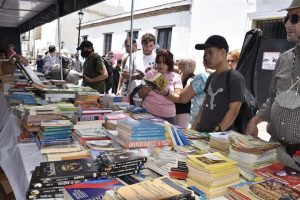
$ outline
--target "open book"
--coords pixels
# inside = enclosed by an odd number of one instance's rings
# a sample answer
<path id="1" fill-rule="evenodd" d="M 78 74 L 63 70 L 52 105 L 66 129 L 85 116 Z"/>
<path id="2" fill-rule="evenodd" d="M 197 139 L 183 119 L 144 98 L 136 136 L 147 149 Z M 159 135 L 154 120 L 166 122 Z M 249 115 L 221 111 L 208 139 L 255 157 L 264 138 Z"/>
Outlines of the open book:
<path id="1" fill-rule="evenodd" d="M 165 88 L 168 84 L 168 80 L 160 73 L 159 72 L 157 73 L 152 77 L 150 78 L 145 78 L 143 79 L 146 84 L 147 85 L 153 89 L 161 90 Z"/>

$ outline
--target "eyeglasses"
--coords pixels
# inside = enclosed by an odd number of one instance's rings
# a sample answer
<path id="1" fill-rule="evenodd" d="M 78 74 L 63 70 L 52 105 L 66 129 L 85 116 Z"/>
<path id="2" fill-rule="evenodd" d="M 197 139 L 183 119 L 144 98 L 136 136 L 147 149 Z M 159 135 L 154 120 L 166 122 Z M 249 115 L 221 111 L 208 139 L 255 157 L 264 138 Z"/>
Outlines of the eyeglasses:
<path id="1" fill-rule="evenodd" d="M 284 24 L 286 24 L 286 22 L 290 19 L 291 24 L 297 24 L 299 20 L 300 17 L 299 16 L 295 14 L 293 14 L 285 16 L 283 20 Z"/>

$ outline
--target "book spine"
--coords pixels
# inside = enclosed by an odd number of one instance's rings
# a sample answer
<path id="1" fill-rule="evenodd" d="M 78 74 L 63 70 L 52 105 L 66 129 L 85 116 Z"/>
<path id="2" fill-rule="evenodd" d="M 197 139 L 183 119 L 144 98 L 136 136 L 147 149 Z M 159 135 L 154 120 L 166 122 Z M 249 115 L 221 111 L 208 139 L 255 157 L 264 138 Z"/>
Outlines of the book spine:
<path id="1" fill-rule="evenodd" d="M 131 136 L 130 139 L 132 141 L 149 141 L 160 140 L 164 140 L 167 138 L 163 135 L 146 135 L 144 136 Z"/>
<path id="2" fill-rule="evenodd" d="M 82 116 L 78 116 L 78 121 L 91 121 L 98 120 L 102 120 L 104 119 L 104 115 L 80 115 Z"/>
<path id="3" fill-rule="evenodd" d="M 54 183 L 55 182 L 74 181 L 84 181 L 86 179 L 93 179 L 97 177 L 98 177 L 98 171 L 97 173 L 95 172 L 89 172 L 91 173 L 87 173 L 75 175 L 70 175 L 63 177 L 53 177 L 41 178 L 42 183 L 45 184 L 50 182 Z"/>
<path id="4" fill-rule="evenodd" d="M 61 187 L 57 187 L 59 188 L 40 188 L 28 189 L 27 193 L 26 195 L 27 199 L 32 199 L 33 195 L 35 197 L 34 199 L 52 198 L 63 198 L 63 188 Z"/>
<path id="5" fill-rule="evenodd" d="M 148 127 L 146 126 L 144 127 L 131 127 L 132 132 L 136 132 L 138 133 L 142 132 L 142 133 L 146 132 L 150 132 L 154 131 L 152 132 L 159 131 L 165 131 L 165 128 L 163 127 L 154 127 L 156 126 L 152 127 Z"/>
<path id="6" fill-rule="evenodd" d="M 125 144 L 127 148 L 142 148 L 152 146 L 156 146 L 158 147 L 165 146 L 169 145 L 169 142 L 165 140 L 157 140 L 153 141 L 133 141 L 129 142 L 126 144 Z"/>

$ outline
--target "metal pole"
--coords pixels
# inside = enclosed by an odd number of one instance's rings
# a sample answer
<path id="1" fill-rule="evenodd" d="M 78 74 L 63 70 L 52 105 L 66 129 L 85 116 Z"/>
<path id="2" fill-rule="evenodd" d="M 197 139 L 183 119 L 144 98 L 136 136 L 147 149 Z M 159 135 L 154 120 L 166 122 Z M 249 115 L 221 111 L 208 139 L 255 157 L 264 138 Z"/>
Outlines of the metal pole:
<path id="1" fill-rule="evenodd" d="M 79 47 L 80 43 L 80 38 L 81 24 L 82 19 L 83 15 L 82 11 L 81 10 L 78 14 L 79 16 L 79 20 L 78 35 L 78 40 L 77 47 Z M 77 50 L 77 54 L 78 52 L 80 50 Z"/>
<path id="2" fill-rule="evenodd" d="M 129 65 L 129 81 L 128 90 L 129 92 L 131 88 L 130 88 L 132 76 L 132 68 L 133 66 L 132 67 L 133 60 L 132 53 L 133 47 L 132 49 L 133 45 L 133 23 L 134 7 L 134 0 L 132 0 L 131 5 L 131 14 L 130 31 L 131 35 L 130 40 L 130 48 Z M 128 91 L 127 95 L 130 95 Z"/>
<path id="3" fill-rule="evenodd" d="M 63 80 L 63 68 L 62 63 L 61 48 L 61 37 L 60 22 L 59 7 L 59 0 L 57 2 L 57 17 L 58 15 L 57 21 L 58 35 L 58 39 L 59 55 L 60 62 L 61 76 L 61 80 Z"/>

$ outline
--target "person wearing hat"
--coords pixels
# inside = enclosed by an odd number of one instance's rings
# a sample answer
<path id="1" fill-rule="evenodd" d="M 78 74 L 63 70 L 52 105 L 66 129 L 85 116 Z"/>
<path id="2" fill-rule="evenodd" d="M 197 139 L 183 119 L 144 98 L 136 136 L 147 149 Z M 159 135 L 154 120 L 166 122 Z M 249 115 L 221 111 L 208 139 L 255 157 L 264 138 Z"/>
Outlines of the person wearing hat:
<path id="1" fill-rule="evenodd" d="M 227 55 L 229 47 L 225 38 L 219 35 L 213 35 L 208 38 L 204 44 L 196 44 L 195 48 L 198 50 L 204 50 L 203 62 L 206 67 L 216 71 L 210 75 L 207 80 L 204 91 L 206 95 L 200 111 L 191 129 L 203 132 L 216 132 L 228 130 L 233 128 L 232 125 L 239 112 L 243 100 L 245 84 L 243 76 L 237 71 L 230 70 L 227 60 Z"/>
<path id="2" fill-rule="evenodd" d="M 108 76 L 108 75 L 104 62 L 101 57 L 101 56 L 95 53 L 94 54 L 93 43 L 89 41 L 83 41 L 77 49 L 77 50 L 81 50 L 81 56 L 86 59 L 85 60 L 83 66 L 84 71 L 83 76 L 83 85 L 85 86 L 89 86 L 94 89 L 98 91 L 100 93 L 104 93 L 106 90 L 105 80 Z"/>
<path id="3" fill-rule="evenodd" d="M 293 0 L 289 7 L 281 10 L 281 11 L 285 10 L 288 12 L 283 21 L 287 32 L 287 40 L 296 43 L 296 46 L 280 55 L 275 68 L 270 86 L 270 95 L 269 97 L 249 123 L 247 128 L 246 133 L 250 135 L 257 136 L 258 132 L 257 124 L 263 121 L 268 122 L 267 131 L 271 136 L 271 140 L 279 141 L 282 145 L 277 151 L 279 160 L 284 164 L 297 170 L 300 170 L 300 92 L 300 16 L 300 0 Z"/>

